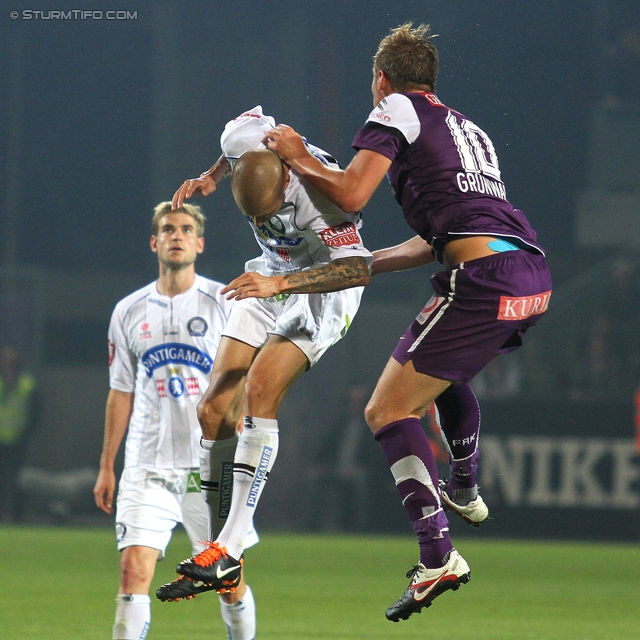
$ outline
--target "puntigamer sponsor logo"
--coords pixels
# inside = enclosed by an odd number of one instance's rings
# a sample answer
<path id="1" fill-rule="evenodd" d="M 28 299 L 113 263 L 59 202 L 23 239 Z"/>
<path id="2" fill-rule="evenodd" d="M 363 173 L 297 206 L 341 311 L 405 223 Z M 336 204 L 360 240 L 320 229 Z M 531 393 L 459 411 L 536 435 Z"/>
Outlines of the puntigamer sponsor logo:
<path id="1" fill-rule="evenodd" d="M 223 461 L 219 485 L 218 518 L 227 518 L 230 510 L 233 484 L 233 461 Z"/>
<path id="2" fill-rule="evenodd" d="M 150 378 L 154 370 L 162 366 L 170 364 L 178 364 L 195 367 L 207 375 L 211 370 L 213 361 L 206 353 L 192 346 L 178 343 L 167 343 L 153 348 L 147 351 L 142 357 L 142 364 L 145 370 L 146 375 Z"/>
<path id="3" fill-rule="evenodd" d="M 264 446 L 261 457 L 258 466 L 257 465 L 255 476 L 250 489 L 246 504 L 249 506 L 255 507 L 257 502 L 257 498 L 260 487 L 263 481 L 265 480 L 269 464 L 273 451 L 272 447 Z"/>

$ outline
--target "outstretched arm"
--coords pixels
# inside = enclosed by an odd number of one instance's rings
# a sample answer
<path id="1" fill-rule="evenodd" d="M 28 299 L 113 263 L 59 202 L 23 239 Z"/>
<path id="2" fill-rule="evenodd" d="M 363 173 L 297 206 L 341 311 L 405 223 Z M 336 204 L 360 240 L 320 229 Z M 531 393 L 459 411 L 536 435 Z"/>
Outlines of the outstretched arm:
<path id="1" fill-rule="evenodd" d="M 191 198 L 196 191 L 200 191 L 201 195 L 206 196 L 214 192 L 218 183 L 225 177 L 231 173 L 231 165 L 224 155 L 221 155 L 214 165 L 207 171 L 202 174 L 197 178 L 186 180 L 175 193 L 172 200 L 172 211 L 182 208 L 184 200 Z"/>
<path id="2" fill-rule="evenodd" d="M 103 450 L 100 462 L 100 471 L 94 489 L 94 496 L 97 507 L 109 514 L 113 514 L 113 500 L 116 482 L 114 470 L 115 459 L 121 442 L 127 429 L 133 407 L 134 394 L 111 389 L 108 398 L 106 406 L 105 427 Z"/>
<path id="3" fill-rule="evenodd" d="M 280 294 L 307 293 L 320 293 L 331 292 L 368 284 L 370 279 L 369 270 L 366 259 L 362 257 L 351 257 L 347 258 L 339 258 L 325 265 L 311 269 L 284 275 L 264 276 L 255 272 L 247 272 L 232 281 L 222 290 L 223 294 L 229 293 L 227 299 L 264 298 L 276 296 Z"/>
<path id="4" fill-rule="evenodd" d="M 382 273 L 412 269 L 436 261 L 431 248 L 428 242 L 419 236 L 414 236 L 413 238 L 395 246 L 373 251 L 374 261 L 372 265 L 372 275 L 376 275 Z"/>
<path id="5" fill-rule="evenodd" d="M 325 165 L 310 153 L 300 135 L 287 125 L 279 125 L 267 132 L 264 143 L 268 148 L 276 152 L 293 170 L 310 182 L 345 212 L 359 212 L 367 203 L 384 177 L 391 163 L 388 158 L 376 152 L 364 149 L 358 151 L 347 168 L 343 170 L 333 169 Z"/>

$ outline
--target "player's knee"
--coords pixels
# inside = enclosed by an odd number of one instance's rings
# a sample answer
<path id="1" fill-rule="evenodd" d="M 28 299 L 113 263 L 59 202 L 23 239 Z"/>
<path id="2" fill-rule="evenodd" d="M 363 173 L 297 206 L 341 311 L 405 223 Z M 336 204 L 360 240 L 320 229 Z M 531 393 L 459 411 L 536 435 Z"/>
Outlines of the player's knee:
<path id="1" fill-rule="evenodd" d="M 374 393 L 373 397 L 369 401 L 365 408 L 364 414 L 366 422 L 373 433 L 390 424 L 399 420 L 415 415 L 415 412 L 406 412 L 404 408 L 390 398 L 378 396 Z"/>
<path id="2" fill-rule="evenodd" d="M 380 406 L 373 397 L 366 405 L 364 412 L 365 419 L 371 431 L 375 433 L 377 431 L 388 423 Z"/>
<path id="3" fill-rule="evenodd" d="M 217 426 L 225 414 L 219 411 L 214 398 L 210 397 L 203 397 L 197 405 L 197 416 L 201 425 L 205 426 Z"/>
<path id="4" fill-rule="evenodd" d="M 210 410 L 210 400 L 204 396 L 198 403 L 197 408 L 197 414 L 198 420 L 202 423 L 203 419 L 209 414 Z"/>
<path id="5" fill-rule="evenodd" d="M 246 396 L 248 400 L 257 401 L 264 396 L 265 392 L 265 384 L 264 380 L 259 377 L 249 375 L 246 382 L 245 386 L 245 390 Z"/>

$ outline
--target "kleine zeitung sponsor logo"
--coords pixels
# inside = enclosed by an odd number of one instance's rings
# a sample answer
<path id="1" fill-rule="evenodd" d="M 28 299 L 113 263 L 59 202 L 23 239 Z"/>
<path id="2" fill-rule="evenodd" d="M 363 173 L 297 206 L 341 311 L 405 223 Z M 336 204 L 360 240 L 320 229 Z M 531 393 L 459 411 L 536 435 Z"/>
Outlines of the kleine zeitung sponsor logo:
<path id="1" fill-rule="evenodd" d="M 349 245 L 358 244 L 359 238 L 356 226 L 352 223 L 346 222 L 342 224 L 334 227 L 327 228 L 319 232 L 320 237 L 327 246 L 338 247 Z"/>

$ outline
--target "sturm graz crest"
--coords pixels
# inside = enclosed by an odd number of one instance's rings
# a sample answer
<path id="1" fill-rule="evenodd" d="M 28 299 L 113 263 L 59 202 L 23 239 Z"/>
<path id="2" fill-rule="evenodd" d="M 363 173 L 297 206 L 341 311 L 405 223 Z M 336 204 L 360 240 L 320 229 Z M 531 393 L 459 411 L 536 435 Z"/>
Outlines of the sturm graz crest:
<path id="1" fill-rule="evenodd" d="M 126 534 L 126 527 L 123 523 L 117 522 L 115 527 L 116 529 L 116 536 L 117 542 L 121 542 Z"/>
<path id="2" fill-rule="evenodd" d="M 181 375 L 174 373 L 167 379 L 166 384 L 166 388 L 169 395 L 172 399 L 178 400 L 184 396 L 187 390 L 186 383 L 184 379 Z"/>
<path id="3" fill-rule="evenodd" d="M 204 318 L 196 316 L 192 318 L 188 321 L 187 328 L 190 335 L 200 337 L 205 335 L 208 329 L 208 325 Z"/>

